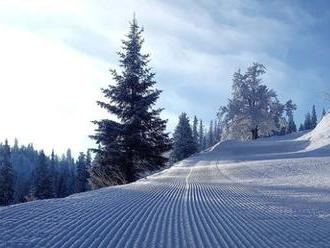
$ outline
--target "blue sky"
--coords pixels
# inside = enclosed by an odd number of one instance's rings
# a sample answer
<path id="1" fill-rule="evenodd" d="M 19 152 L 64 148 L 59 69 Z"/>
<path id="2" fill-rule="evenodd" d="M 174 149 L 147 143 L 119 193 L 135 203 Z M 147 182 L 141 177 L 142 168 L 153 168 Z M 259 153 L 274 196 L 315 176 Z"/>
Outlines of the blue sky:
<path id="1" fill-rule="evenodd" d="M 330 106 L 321 96 L 322 92 L 330 92 L 329 47 L 330 1 L 264 1 L 228 0 L 184 1 L 126 0 L 118 1 L 100 0 L 96 1 L 34 0 L 29 1 L 1 0 L 0 5 L 0 113 L 2 117 L 0 124 L 0 139 L 7 137 L 12 141 L 16 137 L 23 143 L 33 142 L 37 148 L 45 148 L 48 153 L 53 148 L 60 153 L 70 146 L 75 153 L 93 145 L 87 136 L 93 133 L 93 126 L 90 121 L 108 116 L 94 102 L 102 97 L 100 88 L 112 83 L 109 68 L 117 68 L 117 52 L 128 29 L 128 23 L 135 11 L 139 23 L 145 27 L 145 52 L 151 53 L 151 63 L 157 75 L 158 86 L 163 92 L 158 104 L 166 109 L 162 116 L 169 119 L 169 130 L 173 130 L 179 114 L 184 111 L 191 116 L 195 115 L 207 122 L 214 119 L 219 106 L 225 104 L 230 95 L 232 74 L 239 68 L 244 69 L 253 62 L 263 63 L 267 68 L 267 73 L 264 78 L 265 83 L 275 90 L 283 101 L 291 98 L 298 106 L 296 117 L 297 124 L 301 122 L 306 111 L 311 109 L 312 104 L 316 104 L 318 112 Z"/>

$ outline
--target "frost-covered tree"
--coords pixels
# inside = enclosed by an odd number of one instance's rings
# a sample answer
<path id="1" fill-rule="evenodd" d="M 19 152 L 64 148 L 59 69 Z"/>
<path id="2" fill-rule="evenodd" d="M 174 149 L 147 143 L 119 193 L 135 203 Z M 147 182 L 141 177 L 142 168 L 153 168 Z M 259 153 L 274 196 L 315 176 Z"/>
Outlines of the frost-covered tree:
<path id="1" fill-rule="evenodd" d="M 5 144 L 2 148 L 1 154 L 2 156 L 0 162 L 0 205 L 8 205 L 12 203 L 14 199 L 14 171 L 10 161 L 11 155 L 10 148 L 8 144 L 8 141 L 6 139 Z"/>
<path id="2" fill-rule="evenodd" d="M 76 187 L 75 186 L 76 192 L 84 192 L 88 190 L 88 175 L 87 164 L 88 162 L 86 157 L 84 153 L 81 152 L 79 155 L 78 160 L 76 166 L 76 171 L 77 169 L 76 175 L 76 179 L 75 181 Z"/>
<path id="3" fill-rule="evenodd" d="M 257 139 L 260 135 L 264 136 L 268 136 L 281 129 L 281 123 L 286 119 L 282 116 L 286 108 L 286 104 L 280 103 L 275 92 L 262 83 L 261 77 L 266 71 L 264 65 L 256 63 L 249 67 L 245 73 L 243 73 L 239 70 L 235 72 L 233 77 L 232 96 L 227 105 L 220 108 L 218 116 L 224 126 L 224 130 L 225 138 L 253 139 Z"/>
<path id="4" fill-rule="evenodd" d="M 314 129 L 317 125 L 318 122 L 317 117 L 315 105 L 313 105 L 311 115 L 311 128 Z"/>
<path id="5" fill-rule="evenodd" d="M 51 176 L 49 172 L 49 167 L 47 162 L 47 158 L 42 150 L 39 155 L 38 165 L 37 165 L 35 173 L 35 175 L 34 196 L 38 199 L 45 199 L 50 198 L 54 196 L 53 188 L 52 187 Z"/>
<path id="6" fill-rule="evenodd" d="M 171 155 L 173 162 L 176 162 L 184 159 L 197 152 L 197 145 L 194 140 L 193 135 L 192 129 L 190 125 L 188 115 L 187 117 L 186 113 L 182 113 L 179 117 L 179 121 L 178 125 L 177 125 L 173 136 L 174 140 L 173 146 L 173 150 Z"/>
<path id="7" fill-rule="evenodd" d="M 308 130 L 312 129 L 312 123 L 311 114 L 309 112 L 305 115 L 304 126 L 304 130 Z"/>
<path id="8" fill-rule="evenodd" d="M 106 119 L 94 122 L 97 126 L 95 135 L 91 136 L 101 148 L 92 150 L 98 155 L 98 164 L 95 163 L 91 169 L 91 177 L 107 177 L 114 180 L 106 180 L 115 184 L 121 184 L 135 181 L 139 177 L 138 174 L 147 170 L 151 170 L 159 168 L 164 165 L 167 159 L 162 155 L 171 148 L 171 141 L 168 135 L 165 131 L 167 121 L 160 118 L 161 109 L 153 108 L 161 92 L 161 91 L 155 88 L 154 74 L 148 64 L 150 59 L 148 54 L 143 54 L 141 50 L 144 40 L 142 36 L 143 29 L 140 28 L 134 17 L 130 25 L 130 30 L 126 40 L 122 41 L 122 47 L 123 51 L 119 52 L 121 73 L 119 73 L 115 70 L 111 70 L 115 84 L 110 85 L 102 91 L 107 101 L 97 101 L 98 105 L 117 117 L 115 120 Z"/>

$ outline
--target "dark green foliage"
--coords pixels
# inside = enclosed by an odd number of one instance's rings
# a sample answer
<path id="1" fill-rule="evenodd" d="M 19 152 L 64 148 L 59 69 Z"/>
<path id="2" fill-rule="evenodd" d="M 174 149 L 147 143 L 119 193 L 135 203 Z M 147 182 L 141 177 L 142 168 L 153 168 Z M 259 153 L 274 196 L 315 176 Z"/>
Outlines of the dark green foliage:
<path id="1" fill-rule="evenodd" d="M 77 170 L 75 184 L 76 182 L 76 192 L 84 192 L 88 190 L 88 177 L 87 164 L 88 162 L 86 157 L 84 153 L 80 153 L 78 160 L 76 164 Z"/>
<path id="2" fill-rule="evenodd" d="M 297 128 L 293 118 L 293 116 L 290 116 L 289 118 L 287 130 L 287 133 L 292 133 L 297 131 Z"/>
<path id="3" fill-rule="evenodd" d="M 215 142 L 214 141 L 214 131 L 213 126 L 213 122 L 211 119 L 210 123 L 208 135 L 208 147 L 209 147 L 213 146 Z"/>
<path id="4" fill-rule="evenodd" d="M 39 155 L 38 165 L 37 165 L 35 173 L 34 196 L 35 198 L 40 199 L 45 199 L 49 198 L 54 197 L 54 192 L 52 187 L 51 176 L 49 169 L 48 162 L 46 157 L 43 151 L 41 151 Z"/>
<path id="5" fill-rule="evenodd" d="M 326 114 L 326 112 L 325 108 L 323 108 L 321 116 L 321 120 Z"/>
<path id="6" fill-rule="evenodd" d="M 204 143 L 205 139 L 204 134 L 204 127 L 203 122 L 204 121 L 200 120 L 199 125 L 199 151 L 201 151 L 205 149 L 206 149 L 206 147 Z"/>
<path id="7" fill-rule="evenodd" d="M 0 205 L 8 205 L 13 202 L 14 198 L 14 172 L 11 163 L 11 155 L 10 148 L 6 139 L 5 145 L 2 148 L 2 156 L 0 162 Z"/>
<path id="8" fill-rule="evenodd" d="M 94 122 L 97 126 L 95 135 L 91 136 L 100 146 L 99 149 L 94 149 L 98 159 L 91 169 L 91 177 L 97 177 L 92 181 L 104 182 L 97 185 L 97 187 L 132 182 L 139 178 L 138 174 L 147 170 L 151 170 L 159 168 L 164 165 L 167 160 L 162 154 L 171 148 L 171 142 L 166 132 L 166 121 L 161 119 L 159 115 L 162 110 L 153 108 L 161 92 L 161 91 L 154 88 L 156 82 L 154 79 L 154 74 L 148 65 L 149 61 L 149 55 L 141 52 L 143 41 L 142 35 L 143 29 L 139 28 L 138 24 L 134 18 L 130 26 L 130 31 L 123 43 L 122 47 L 123 51 L 119 53 L 120 60 L 121 74 L 112 69 L 113 78 L 116 83 L 102 90 L 108 102 L 99 101 L 98 105 L 116 116 L 119 121 L 110 120 L 106 119 Z"/>
<path id="9" fill-rule="evenodd" d="M 308 112 L 305 116 L 304 126 L 304 130 L 308 130 L 312 129 L 312 125 L 311 114 Z"/>
<path id="10" fill-rule="evenodd" d="M 198 126 L 198 120 L 196 116 L 194 116 L 193 125 L 192 132 L 195 144 L 196 144 L 196 147 L 198 147 L 199 141 Z"/>
<path id="11" fill-rule="evenodd" d="M 318 122 L 317 117 L 315 106 L 314 104 L 312 108 L 311 121 L 311 129 L 314 129 L 317 125 Z"/>
<path id="12" fill-rule="evenodd" d="M 41 159 L 41 151 L 40 153 L 35 150 L 32 144 L 25 146 L 19 146 L 16 139 L 12 148 L 6 146 L 6 144 L 0 144 L 0 164 L 2 165 L 6 154 L 10 151 L 10 165 L 11 169 L 2 171 L 2 172 L 6 172 L 4 177 L 8 182 L 12 181 L 13 183 L 12 189 L 14 193 L 11 203 L 17 203 L 29 201 L 36 199 L 35 193 L 37 188 L 37 174 L 44 174 L 45 170 L 41 166 L 40 162 L 46 162 L 47 168 L 46 174 L 48 174 L 46 186 L 50 183 L 51 187 L 47 186 L 45 191 L 52 193 L 47 193 L 47 198 L 52 197 L 65 197 L 75 192 L 75 186 L 76 170 L 77 166 L 72 157 L 70 150 L 60 158 L 52 151 L 51 155 L 49 158 L 43 154 L 43 159 Z M 92 159 L 89 152 L 87 152 L 86 161 L 86 165 L 89 169 Z M 90 185 L 87 183 L 87 190 L 90 190 Z M 0 168 L 4 168 L 1 165 Z"/>
<path id="13" fill-rule="evenodd" d="M 182 113 L 179 117 L 179 122 L 175 130 L 174 135 L 174 141 L 173 150 L 171 155 L 173 162 L 176 162 L 184 159 L 188 157 L 194 153 L 197 152 L 198 148 L 197 145 L 194 140 L 192 129 L 189 122 L 189 118 L 187 117 L 186 113 Z"/>

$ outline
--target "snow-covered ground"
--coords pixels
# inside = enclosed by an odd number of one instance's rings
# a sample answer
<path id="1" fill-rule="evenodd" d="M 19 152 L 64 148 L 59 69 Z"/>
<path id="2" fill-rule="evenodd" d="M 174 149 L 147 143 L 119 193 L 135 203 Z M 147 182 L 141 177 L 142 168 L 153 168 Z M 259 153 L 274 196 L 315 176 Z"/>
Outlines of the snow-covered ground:
<path id="1" fill-rule="evenodd" d="M 246 142 L 229 141 L 218 144 L 207 152 L 196 155 L 168 169 L 129 185 L 112 187 L 71 196 L 64 199 L 45 200 L 12 206 L 0 209 L 0 247 L 287 247 L 330 247 L 330 115 L 328 114 L 314 131 L 310 132 Z"/>

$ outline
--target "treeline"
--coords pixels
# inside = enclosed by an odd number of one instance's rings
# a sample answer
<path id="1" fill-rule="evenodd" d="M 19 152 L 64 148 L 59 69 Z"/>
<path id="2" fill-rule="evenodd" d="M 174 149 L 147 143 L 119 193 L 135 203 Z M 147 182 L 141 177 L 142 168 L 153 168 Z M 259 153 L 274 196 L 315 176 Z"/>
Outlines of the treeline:
<path id="1" fill-rule="evenodd" d="M 315 105 L 313 105 L 312 110 L 313 111 L 309 112 L 306 113 L 304 123 L 301 123 L 299 127 L 299 131 L 302 131 L 314 129 L 317 126 L 318 120 Z M 326 110 L 323 108 L 321 115 L 320 120 L 326 115 Z"/>
<path id="2" fill-rule="evenodd" d="M 171 162 L 173 163 L 184 159 L 197 152 L 200 152 L 212 146 L 217 143 L 221 140 L 221 135 L 222 131 L 221 127 L 221 123 L 216 120 L 211 120 L 207 129 L 205 126 L 203 120 L 199 120 L 195 115 L 192 122 L 192 124 L 186 113 L 182 113 L 179 117 L 179 121 L 174 132 L 173 137 L 173 150 L 171 153 Z"/>
<path id="3" fill-rule="evenodd" d="M 35 150 L 32 144 L 19 146 L 18 142 L 16 139 L 14 144 L 11 148 L 7 141 L 0 143 L 0 205 L 6 205 L 30 201 L 38 199 L 57 198 L 65 197 L 73 193 L 86 191 L 90 189 L 88 181 L 89 175 L 88 171 L 91 166 L 91 156 L 90 152 L 80 154 L 76 162 L 73 157 L 69 148 L 65 155 L 59 156 L 52 152 L 50 156 L 46 156 L 44 152 Z"/>

